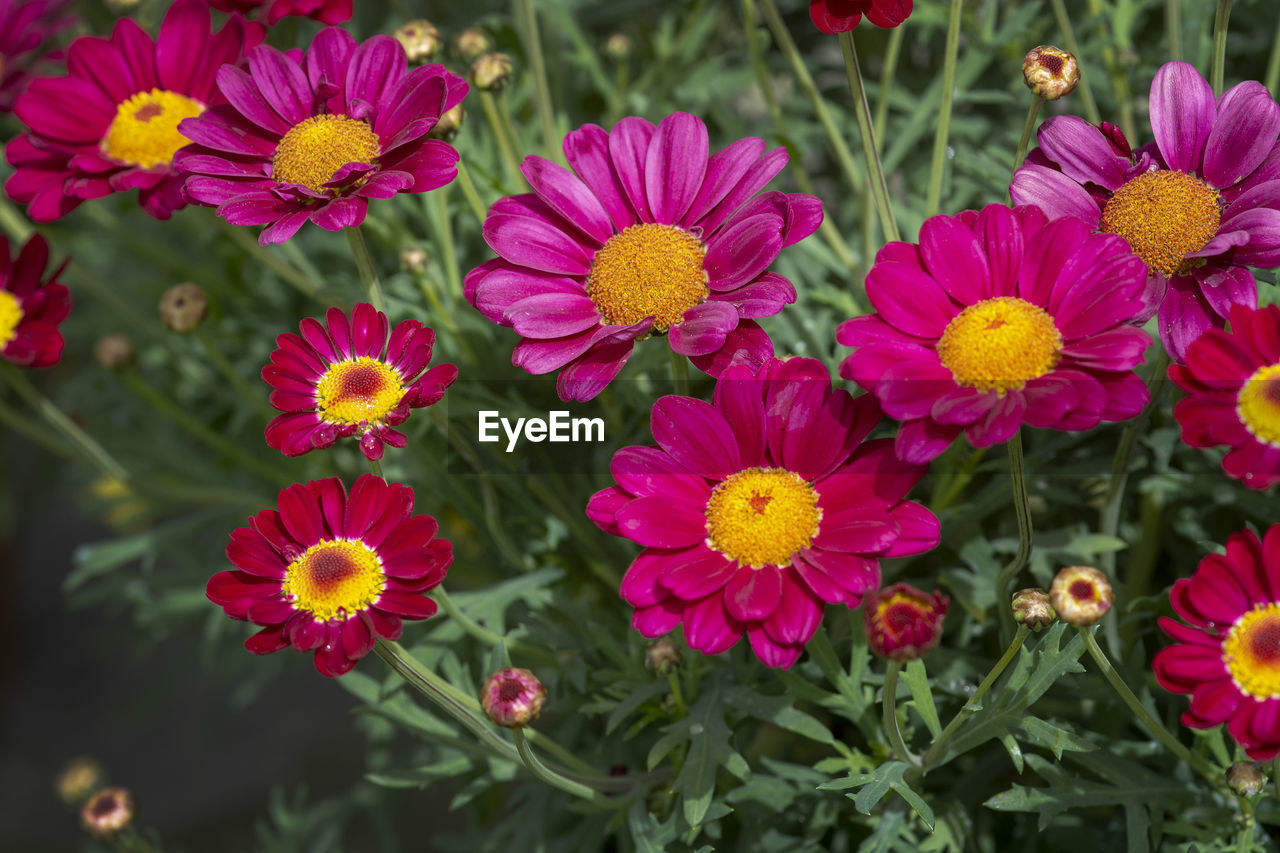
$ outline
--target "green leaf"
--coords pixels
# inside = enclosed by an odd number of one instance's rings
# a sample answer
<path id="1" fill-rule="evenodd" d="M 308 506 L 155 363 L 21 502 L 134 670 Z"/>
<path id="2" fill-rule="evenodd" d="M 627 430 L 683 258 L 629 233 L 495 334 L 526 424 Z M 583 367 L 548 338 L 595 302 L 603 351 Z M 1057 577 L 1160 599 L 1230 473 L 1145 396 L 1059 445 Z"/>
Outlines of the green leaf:
<path id="1" fill-rule="evenodd" d="M 704 821 L 713 799 L 717 768 L 721 766 L 740 779 L 750 777 L 750 768 L 740 754 L 730 746 L 731 731 L 724 719 L 726 709 L 724 701 L 723 674 L 717 673 L 705 680 L 701 694 L 686 718 L 676 721 L 664 729 L 667 733 L 659 743 L 670 740 L 675 741 L 663 747 L 668 750 L 681 741 L 688 741 L 689 749 L 679 773 L 670 789 L 683 797 L 683 815 L 690 826 L 697 827 Z M 655 767 L 654 756 L 659 747 L 656 743 L 650 754 L 650 768 Z"/>
<path id="2" fill-rule="evenodd" d="M 904 781 L 904 774 L 910 766 L 903 761 L 888 761 L 869 773 L 856 774 L 824 783 L 818 786 L 818 790 L 842 790 L 858 787 L 862 788 L 855 794 L 845 794 L 854 801 L 855 808 L 868 815 L 876 804 L 891 790 L 897 793 L 917 814 L 929 829 L 933 829 L 935 817 L 931 807 Z"/>
<path id="3" fill-rule="evenodd" d="M 1027 714 L 1017 728 L 1031 743 L 1051 750 L 1056 758 L 1061 759 L 1064 751 L 1089 752 L 1098 748 L 1095 744 L 1075 734 L 1068 729 L 1050 723 Z"/>
<path id="4" fill-rule="evenodd" d="M 938 737 L 942 729 L 932 694 L 924 662 L 920 657 L 909 662 L 906 668 L 902 671 L 901 679 L 908 687 L 912 695 L 913 705 L 933 737 Z"/>
<path id="5" fill-rule="evenodd" d="M 457 756 L 417 768 L 401 770 L 392 770 L 366 774 L 366 779 L 381 786 L 392 788 L 423 787 L 445 778 L 453 778 L 469 771 L 472 767 L 472 760 L 465 756 Z"/>
<path id="6" fill-rule="evenodd" d="M 831 744 L 835 739 L 829 729 L 813 716 L 795 708 L 791 696 L 765 696 L 745 687 L 735 687 L 728 690 L 727 701 L 730 706 L 755 718 L 766 721 L 820 743 Z"/>

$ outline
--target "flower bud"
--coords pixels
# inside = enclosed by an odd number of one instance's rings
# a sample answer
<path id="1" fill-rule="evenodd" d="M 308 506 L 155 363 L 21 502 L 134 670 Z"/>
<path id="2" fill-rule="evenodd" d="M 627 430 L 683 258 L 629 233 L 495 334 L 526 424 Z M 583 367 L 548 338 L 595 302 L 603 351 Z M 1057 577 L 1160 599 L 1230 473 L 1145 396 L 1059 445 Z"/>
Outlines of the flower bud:
<path id="1" fill-rule="evenodd" d="M 400 266 L 403 271 L 414 273 L 421 273 L 426 269 L 429 259 L 427 252 L 419 246 L 412 245 L 404 248 L 400 254 Z"/>
<path id="2" fill-rule="evenodd" d="M 102 336 L 96 343 L 94 349 L 94 356 L 99 365 L 109 370 L 119 370 L 131 364 L 135 355 L 134 347 L 130 337 L 119 333 Z"/>
<path id="3" fill-rule="evenodd" d="M 604 51 L 607 56 L 613 60 L 620 61 L 629 57 L 632 47 L 631 39 L 625 34 L 619 32 L 609 36 L 605 42 Z"/>
<path id="4" fill-rule="evenodd" d="M 159 303 L 159 313 L 163 324 L 171 330 L 184 333 L 194 330 L 203 320 L 207 314 L 208 301 L 205 291 L 196 284 L 187 282 L 177 285 L 165 291 Z"/>
<path id="5" fill-rule="evenodd" d="M 1226 781 L 1231 790 L 1240 796 L 1251 797 L 1255 796 L 1262 792 L 1266 785 L 1267 779 L 1262 767 L 1257 763 L 1247 761 L 1233 763 L 1226 772 Z"/>
<path id="6" fill-rule="evenodd" d="M 414 19 L 401 26 L 392 34 L 404 49 L 410 64 L 420 64 L 427 61 L 438 51 L 442 41 L 440 31 L 428 20 Z"/>
<path id="7" fill-rule="evenodd" d="M 1073 92 L 1080 80 L 1080 70 L 1076 59 L 1070 52 L 1048 45 L 1043 45 L 1034 48 L 1026 54 L 1022 67 L 1025 82 L 1032 92 L 1047 100 L 1055 100 Z"/>
<path id="8" fill-rule="evenodd" d="M 1015 592 L 1012 598 L 1012 605 L 1015 621 L 1020 625 L 1025 625 L 1034 632 L 1047 627 L 1055 621 L 1057 616 L 1047 593 L 1039 588 L 1029 588 Z"/>
<path id="9" fill-rule="evenodd" d="M 101 790 L 88 799 L 81 810 L 82 823 L 87 831 L 96 836 L 103 837 L 110 836 L 129 826 L 134 819 L 136 808 L 133 795 L 128 789 L 113 787 Z"/>
<path id="10" fill-rule="evenodd" d="M 931 595 L 901 582 L 868 595 L 863 608 L 867 640 L 871 651 L 881 658 L 898 661 L 909 661 L 921 657 L 937 645 L 941 637 L 943 620 L 949 606 L 949 598 L 935 590 Z"/>
<path id="11" fill-rule="evenodd" d="M 485 713 L 491 721 L 498 725 L 510 728 L 523 728 L 539 716 L 545 701 L 546 689 L 530 670 L 509 667 L 492 674 L 486 681 L 481 694 L 481 703 Z"/>
<path id="12" fill-rule="evenodd" d="M 509 81 L 512 70 L 512 60 L 507 54 L 490 52 L 482 55 L 476 59 L 472 65 L 470 75 L 472 84 L 482 91 L 495 91 L 501 89 Z"/>
<path id="13" fill-rule="evenodd" d="M 676 643 L 669 638 L 663 637 L 652 642 L 647 646 L 645 654 L 645 664 L 648 669 L 660 675 L 666 675 L 674 668 L 679 666 L 682 661 L 682 655 Z"/>
<path id="14" fill-rule="evenodd" d="M 435 125 L 427 134 L 428 138 L 448 140 L 455 136 L 460 127 L 465 116 L 465 110 L 460 102 L 449 110 L 442 114 Z"/>
<path id="15" fill-rule="evenodd" d="M 55 786 L 60 799 L 68 805 L 78 805 L 91 795 L 104 781 L 104 769 L 96 760 L 88 756 L 79 756 L 68 762 L 59 773 L 55 781 Z"/>
<path id="16" fill-rule="evenodd" d="M 1095 624 L 1109 611 L 1113 602 L 1113 591 L 1105 575 L 1096 568 L 1084 566 L 1069 566 L 1059 571 L 1051 583 L 1050 602 L 1062 621 L 1077 627 L 1086 627 Z"/>
<path id="17" fill-rule="evenodd" d="M 484 30 L 474 27 L 463 29 L 456 37 L 453 42 L 454 51 L 465 61 L 470 62 L 492 49 L 493 43 L 491 38 Z"/>

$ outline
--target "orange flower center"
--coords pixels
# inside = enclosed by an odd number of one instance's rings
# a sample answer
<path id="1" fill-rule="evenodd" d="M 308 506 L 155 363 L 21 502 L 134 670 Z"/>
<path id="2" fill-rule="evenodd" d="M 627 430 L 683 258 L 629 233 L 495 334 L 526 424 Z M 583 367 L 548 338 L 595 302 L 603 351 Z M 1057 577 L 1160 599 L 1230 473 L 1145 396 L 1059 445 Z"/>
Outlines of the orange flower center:
<path id="1" fill-rule="evenodd" d="M 375 163 L 381 151 L 380 141 L 367 122 L 342 115 L 325 114 L 307 118 L 290 129 L 279 142 L 273 156 L 273 177 L 277 182 L 300 184 L 316 192 L 332 191 L 325 186 L 342 167 L 350 163 Z"/>
<path id="2" fill-rule="evenodd" d="M 315 399 L 324 420 L 333 423 L 348 424 L 379 423 L 401 402 L 406 390 L 396 369 L 379 360 L 364 356 L 355 359 L 332 364 L 316 384 Z"/>
<path id="3" fill-rule="evenodd" d="M 322 540 L 309 548 L 288 566 L 281 590 L 284 597 L 292 602 L 295 609 L 310 613 L 316 621 L 326 621 L 336 618 L 346 618 L 370 607 L 383 592 L 386 582 L 381 561 L 376 552 L 359 540 Z"/>
<path id="4" fill-rule="evenodd" d="M 198 116 L 206 109 L 203 104 L 187 96 L 166 90 L 154 88 L 149 91 L 136 93 L 118 105 L 116 114 L 101 143 L 101 151 L 112 159 L 146 169 L 169 165 L 178 150 L 188 144 L 189 140 L 178 131 L 178 124 L 185 119 Z"/>
<path id="5" fill-rule="evenodd" d="M 1195 264 L 1187 262 L 1187 255 L 1200 250 L 1217 234 L 1221 215 L 1218 192 L 1198 178 L 1182 172 L 1164 170 L 1140 174 L 1118 188 L 1103 209 L 1100 230 L 1123 237 L 1151 271 L 1170 276 L 1183 272 Z"/>
<path id="6" fill-rule="evenodd" d="M 822 515 L 816 491 L 802 477 L 786 469 L 753 467 L 734 473 L 715 487 L 705 509 L 708 546 L 750 568 L 789 565 L 793 554 L 808 547 L 817 534 Z"/>
<path id="7" fill-rule="evenodd" d="M 1222 646 L 1222 659 L 1237 687 L 1244 693 L 1258 700 L 1280 698 L 1280 603 L 1259 604 L 1243 615 L 1233 624 Z"/>
<path id="8" fill-rule="evenodd" d="M 17 329 L 24 316 L 20 302 L 17 297 L 7 291 L 0 290 L 0 349 L 4 348 L 15 337 Z"/>
<path id="9" fill-rule="evenodd" d="M 1237 413 L 1241 421 L 1259 442 L 1280 447 L 1280 364 L 1260 368 L 1242 385 L 1237 398 Z"/>
<path id="10" fill-rule="evenodd" d="M 874 618 L 880 627 L 895 638 L 899 637 L 905 631 L 930 619 L 933 610 L 931 601 L 925 600 L 906 592 L 896 592 L 891 595 L 878 601 Z"/>
<path id="11" fill-rule="evenodd" d="M 595 253 L 585 290 L 609 325 L 632 325 L 652 316 L 655 330 L 664 331 L 680 322 L 685 311 L 705 301 L 709 294 L 708 277 L 703 267 L 706 250 L 700 240 L 689 232 L 671 225 L 641 224 L 632 226 L 613 236 Z"/>
<path id="12" fill-rule="evenodd" d="M 1002 396 L 1006 391 L 1023 389 L 1027 381 L 1044 375 L 1052 370 L 1060 359 L 1063 340 L 1051 316 L 1043 309 L 1021 298 L 1004 296 L 983 300 L 967 307 L 949 322 L 936 346 L 942 364 L 950 370 L 959 385 L 997 392 Z"/>

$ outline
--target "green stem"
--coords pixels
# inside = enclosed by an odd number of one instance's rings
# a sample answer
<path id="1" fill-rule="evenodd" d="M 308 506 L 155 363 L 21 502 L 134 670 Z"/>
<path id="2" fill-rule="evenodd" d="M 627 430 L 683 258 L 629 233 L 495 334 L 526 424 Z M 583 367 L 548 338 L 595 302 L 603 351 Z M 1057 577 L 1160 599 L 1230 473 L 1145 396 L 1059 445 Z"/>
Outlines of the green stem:
<path id="1" fill-rule="evenodd" d="M 292 265 L 281 258 L 270 249 L 261 245 L 243 226 L 234 225 L 219 217 L 215 217 L 223 231 L 248 255 L 270 268 L 283 280 L 307 296 L 315 297 L 320 288 L 318 283 L 314 282 Z"/>
<path id="2" fill-rule="evenodd" d="M 866 95 L 865 87 L 853 39 L 852 32 L 841 32 L 839 37 L 849 85 L 863 146 L 864 156 L 867 162 L 871 188 L 884 234 L 887 240 L 898 242 L 900 238 L 889 197 L 875 132 Z M 954 67 L 952 73 L 954 79 Z"/>
<path id="3" fill-rule="evenodd" d="M 875 110 L 874 127 L 876 140 L 883 140 L 886 130 L 889 97 L 894 81 L 905 30 L 901 25 L 891 30 L 879 83 L 879 93 Z"/>
<path id="4" fill-rule="evenodd" d="M 673 393 L 682 396 L 689 396 L 689 363 L 687 357 L 679 354 L 671 349 L 671 373 L 673 385 Z"/>
<path id="5" fill-rule="evenodd" d="M 1220 782 L 1221 774 L 1203 757 L 1193 754 L 1164 727 L 1155 716 L 1149 712 L 1115 671 L 1105 653 L 1098 645 L 1094 636 L 1095 629 L 1080 627 L 1078 631 L 1084 642 L 1089 653 L 1112 687 L 1139 721 L 1178 758 L 1188 764 L 1213 784 Z"/>
<path id="6" fill-rule="evenodd" d="M 457 166 L 457 180 L 467 203 L 479 224 L 483 227 L 487 213 L 487 209 L 479 194 L 464 160 L 459 159 Z"/>
<path id="7" fill-rule="evenodd" d="M 77 448 L 66 443 L 49 430 L 41 426 L 26 415 L 13 408 L 0 397 L 0 425 L 21 434 L 29 440 L 50 452 L 68 459 L 79 459 Z"/>
<path id="8" fill-rule="evenodd" d="M 254 401 L 258 408 L 273 417 L 277 413 L 268 403 L 269 393 L 261 387 L 255 388 L 240 374 L 214 343 L 206 328 L 201 328 L 196 331 L 196 335 L 216 369 L 245 399 Z"/>
<path id="9" fill-rule="evenodd" d="M 523 763 L 540 781 L 578 797 L 600 803 L 608 802 L 599 793 L 587 786 L 564 777 L 547 768 L 534 754 L 522 728 L 513 728 L 513 734 L 519 755 Z"/>
<path id="10" fill-rule="evenodd" d="M 555 119 L 547 78 L 546 69 L 533 0 L 516 0 L 517 21 L 529 63 L 534 85 L 534 99 L 544 139 L 544 146 L 550 158 L 562 165 L 567 165 L 560 144 L 560 136 L 556 128 Z"/>
<path id="11" fill-rule="evenodd" d="M 1181 0 L 1166 0 L 1166 26 L 1169 44 L 1169 59 L 1176 62 L 1182 58 L 1181 31 Z"/>
<path id="12" fill-rule="evenodd" d="M 1224 82 L 1224 71 L 1227 34 L 1230 12 L 1234 0 L 1218 0 L 1215 14 L 1213 36 L 1213 56 L 1211 68 L 1211 83 L 1215 96 L 1220 96 L 1223 90 Z"/>
<path id="13" fill-rule="evenodd" d="M 679 678 L 675 672 L 671 670 L 667 676 L 676 708 L 677 716 L 682 717 L 687 716 L 687 708 Z"/>
<path id="14" fill-rule="evenodd" d="M 20 244 L 25 243 L 34 231 L 34 227 L 18 209 L 5 195 L 0 194 L 0 226 L 13 241 Z"/>
<path id="15" fill-rule="evenodd" d="M 1032 525 L 1025 479 L 1023 449 L 1019 430 L 1008 443 L 1013 500 L 1019 535 L 1018 549 L 1014 557 L 998 574 L 996 589 L 996 606 L 1000 620 L 1002 637 L 1011 638 L 1014 633 L 1014 622 L 1010 602 L 1010 586 L 1019 573 L 1027 566 L 1032 550 Z"/>
<path id="16" fill-rule="evenodd" d="M 1076 57 L 1078 62 L 1083 63 L 1083 58 L 1066 10 L 1063 0 L 1050 0 L 1058 27 L 1062 34 L 1066 49 Z M 1089 82 L 1089 77 L 1086 72 L 1081 77 L 1078 89 L 1082 98 L 1085 118 L 1092 123 L 1096 125 L 1101 123 L 1101 116 Z"/>
<path id="17" fill-rule="evenodd" d="M 372 474 L 377 477 L 386 481 L 385 475 L 384 475 L 380 460 L 367 459 L 368 466 Z"/>
<path id="18" fill-rule="evenodd" d="M 376 310 L 385 314 L 386 308 L 381 286 L 371 254 L 363 234 L 362 226 L 346 228 L 347 235 L 360 277 L 365 286 L 369 300 Z"/>
<path id="19" fill-rule="evenodd" d="M 904 741 L 899 725 L 896 712 L 896 691 L 902 662 L 890 660 L 887 666 L 882 693 L 883 729 L 892 750 L 901 759 L 916 768 L 921 766 L 920 759 L 909 750 Z"/>
<path id="20" fill-rule="evenodd" d="M 499 148 L 504 161 L 509 169 L 511 176 L 519 176 L 521 159 L 517 153 L 519 146 L 518 141 L 508 138 L 505 123 L 495 97 L 492 91 L 482 90 L 479 94 L 482 107 Z"/>
<path id="21" fill-rule="evenodd" d="M 1038 115 L 1045 101 L 1044 96 L 1036 95 L 1028 111 L 1014 160 L 1013 175 L 1017 172 L 1022 164 L 1028 149 L 1031 137 L 1035 128 Z"/>
<path id="22" fill-rule="evenodd" d="M 35 387 L 19 369 L 5 365 L 4 375 L 16 392 L 56 430 L 60 432 L 106 475 L 127 483 L 130 477 L 127 469 L 122 465 L 94 439 L 78 426 Z"/>
<path id="23" fill-rule="evenodd" d="M 934 514 L 939 514 L 950 506 L 972 479 L 976 468 L 987 451 L 985 447 L 971 449 L 962 465 L 950 471 L 946 480 L 940 480 L 929 505 Z"/>
<path id="24" fill-rule="evenodd" d="M 1272 46 L 1265 75 L 1264 84 L 1270 92 L 1275 93 L 1280 85 L 1280 19 L 1278 19 L 1277 27 Z"/>
<path id="25" fill-rule="evenodd" d="M 1118 61 L 1114 43 L 1114 32 L 1109 32 L 1107 23 L 1108 19 L 1104 12 L 1101 0 L 1088 0 L 1089 13 L 1098 20 L 1102 46 L 1103 61 L 1108 73 L 1118 103 L 1121 128 L 1129 140 L 1136 139 L 1136 127 L 1132 105 L 1133 101 L 1125 70 Z"/>
<path id="26" fill-rule="evenodd" d="M 951 115 L 954 96 L 960 27 L 964 0 L 951 0 L 941 88 L 941 99 L 937 121 L 927 198 L 924 214 L 926 219 L 938 212 L 940 201 Z"/>

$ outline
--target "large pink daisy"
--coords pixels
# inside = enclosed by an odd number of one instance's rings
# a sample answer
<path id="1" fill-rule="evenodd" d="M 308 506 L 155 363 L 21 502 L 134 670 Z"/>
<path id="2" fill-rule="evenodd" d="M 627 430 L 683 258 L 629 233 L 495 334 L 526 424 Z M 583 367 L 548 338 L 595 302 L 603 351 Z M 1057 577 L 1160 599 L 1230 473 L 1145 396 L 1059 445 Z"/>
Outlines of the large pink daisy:
<path id="1" fill-rule="evenodd" d="M 874 398 L 832 389 L 826 368 L 814 359 L 770 360 L 755 373 L 745 364 L 732 365 L 718 378 L 712 404 L 688 397 L 665 396 L 654 405 L 650 426 L 658 447 L 628 447 L 616 452 L 610 468 L 618 484 L 592 496 L 586 513 L 603 530 L 645 546 L 624 577 L 620 595 L 635 608 L 632 626 L 647 638 L 660 636 L 682 623 L 689 646 L 710 655 L 724 652 L 746 634 L 756 655 L 768 666 L 790 667 L 819 626 L 827 602 L 855 608 L 880 582 L 879 558 L 920 554 L 939 542 L 939 522 L 927 509 L 903 498 L 926 470 L 897 460 L 890 439 L 863 441 L 881 415 Z"/>
<path id="2" fill-rule="evenodd" d="M 142 209 L 161 220 L 185 204 L 181 195 L 182 180 L 173 167 L 174 154 L 188 142 L 177 125 L 222 100 L 213 82 L 219 66 L 240 61 L 246 48 L 262 39 L 263 29 L 234 15 L 220 31 L 211 34 L 211 14 L 201 0 L 178 0 L 166 14 L 155 41 L 130 18 L 118 20 L 111 38 L 83 37 L 72 43 L 68 53 L 68 76 L 36 79 L 18 100 L 14 111 L 30 130 L 7 144 L 6 155 L 15 170 L 4 186 L 11 198 L 29 205 L 28 214 L 40 223 L 58 219 L 88 200 L 137 188 Z"/>
<path id="3" fill-rule="evenodd" d="M 1133 151 L 1119 130 L 1106 124 L 1101 129 L 1071 115 L 1048 119 L 1038 130 L 1038 147 L 1014 176 L 1010 191 L 1015 204 L 1036 204 L 1052 218 L 1075 215 L 1097 230 L 1122 235 L 1147 266 L 1150 278 L 1144 319 L 1157 311 L 1160 339 L 1174 360 L 1182 361 L 1191 342 L 1208 328 L 1223 326 L 1231 305 L 1257 306 L 1256 283 L 1248 267 L 1273 267 L 1280 260 L 1280 107 L 1261 83 L 1247 80 L 1215 98 L 1209 85 L 1190 64 L 1175 61 L 1165 64 L 1154 76 L 1150 94 L 1151 125 L 1155 142 Z"/>
<path id="4" fill-rule="evenodd" d="M 64 347 L 64 339 L 58 327 L 68 314 L 71 306 L 71 297 L 68 288 L 56 281 L 65 264 L 43 279 L 50 255 L 48 244 L 43 236 L 35 233 L 13 259 L 7 240 L 0 258 L 0 357 L 21 367 L 47 367 L 57 363 Z"/>
<path id="5" fill-rule="evenodd" d="M 263 245 L 287 241 L 308 219 L 328 231 L 357 226 L 365 220 L 368 198 L 388 198 L 400 192 L 420 193 L 443 186 L 455 177 L 458 154 L 448 143 L 426 137 L 443 114 L 464 99 L 468 84 L 438 64 L 409 69 L 403 47 L 392 36 L 380 35 L 359 44 L 343 29 L 327 28 L 318 33 L 307 51 L 285 53 L 264 44 L 249 52 L 247 72 L 229 65 L 217 73 L 218 86 L 228 101 L 181 126 L 195 144 L 182 151 L 176 165 L 189 176 L 185 193 L 191 201 L 216 207 L 218 215 L 235 225 L 268 225 L 259 237 Z"/>
<path id="6" fill-rule="evenodd" d="M 867 297 L 878 313 L 847 320 L 838 330 L 837 341 L 856 350 L 841 363 L 841 373 L 878 397 L 887 415 L 904 421 L 895 442 L 902 459 L 923 465 L 937 456 L 963 431 L 976 448 L 1010 440 L 1021 425 L 1064 430 L 1082 430 L 1137 415 L 1148 400 L 1147 387 L 1134 372 L 1151 340 L 1131 322 L 1142 309 L 1146 269 L 1120 237 L 1094 233 L 1087 223 L 1073 217 L 1050 222 L 1037 208 L 990 205 L 981 211 L 929 218 L 921 228 L 919 244 L 891 242 L 879 252 L 866 280 Z"/>
<path id="7" fill-rule="evenodd" d="M 50 53 L 54 37 L 72 25 L 76 18 L 67 11 L 71 0 L 0 0 L 0 113 L 11 112 L 17 97 L 30 83 L 42 60 L 53 58 Z"/>
<path id="8" fill-rule="evenodd" d="M 624 118 L 609 132 L 589 124 L 567 135 L 563 150 L 574 173 L 536 155 L 526 158 L 523 171 L 535 192 L 498 200 L 483 226 L 485 239 L 499 257 L 471 271 L 466 278 L 466 298 L 491 321 L 513 328 L 523 338 L 513 352 L 513 363 L 536 375 L 559 370 L 558 389 L 561 400 L 588 400 L 600 393 L 625 365 L 637 340 L 665 333 L 672 350 L 715 376 L 741 351 L 756 365 L 773 354 L 772 344 L 752 318 L 774 315 L 797 297 L 789 280 L 766 270 L 783 248 L 814 232 L 822 220 L 821 202 L 810 195 L 760 192 L 787 162 L 784 148 L 766 152 L 763 140 L 747 137 L 711 155 L 706 125 L 692 114 L 674 113 L 655 126 L 643 118 Z"/>

